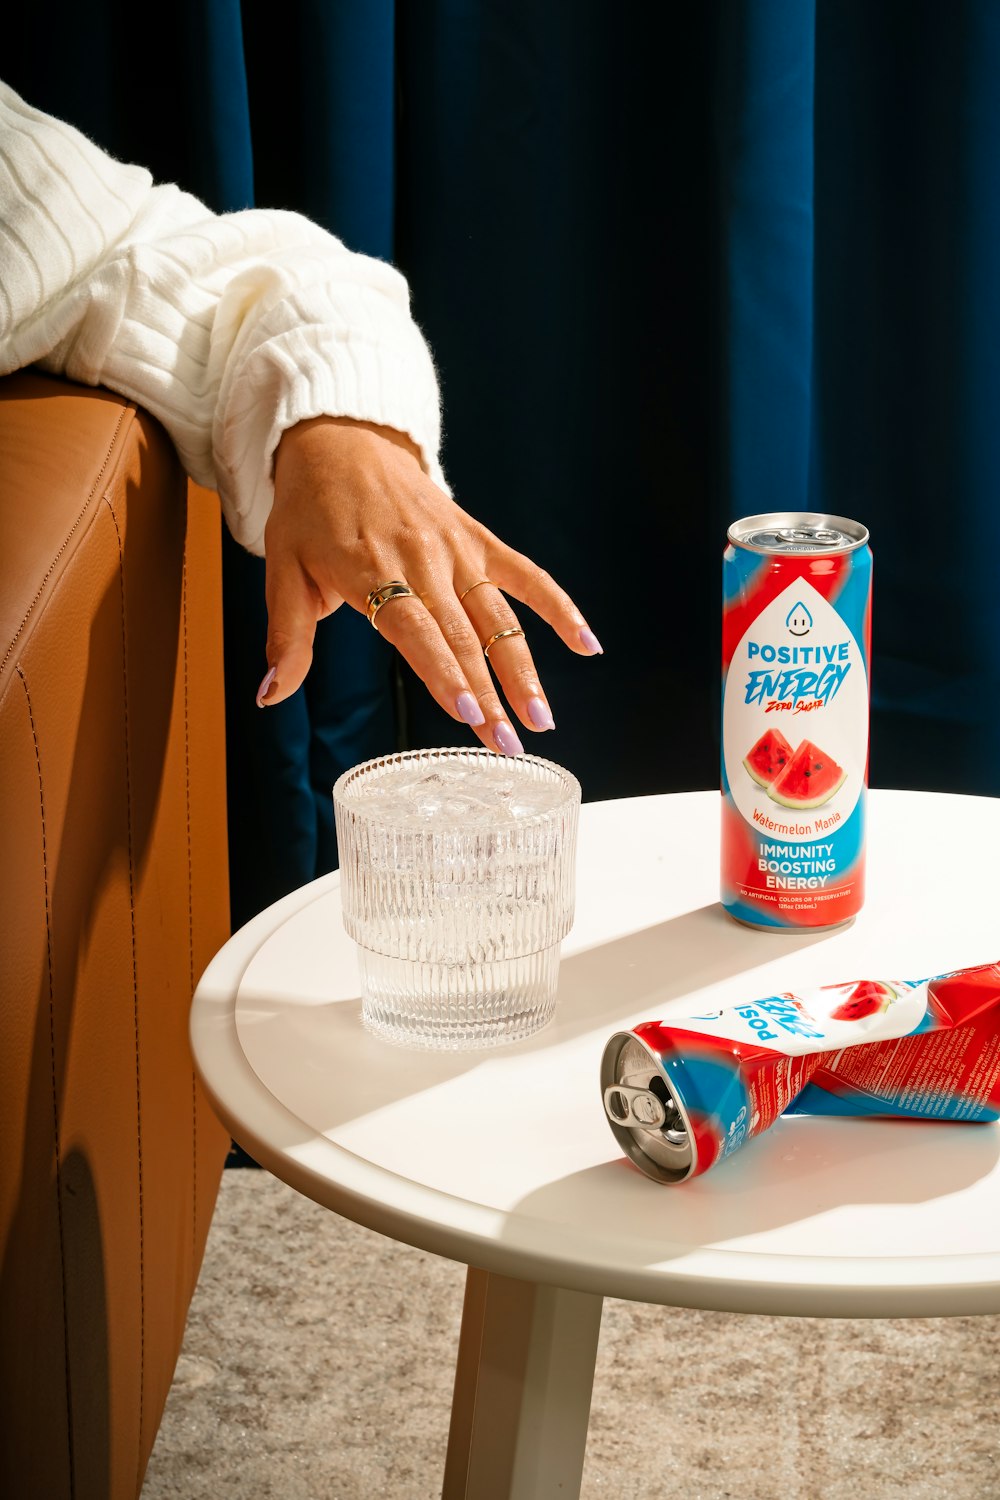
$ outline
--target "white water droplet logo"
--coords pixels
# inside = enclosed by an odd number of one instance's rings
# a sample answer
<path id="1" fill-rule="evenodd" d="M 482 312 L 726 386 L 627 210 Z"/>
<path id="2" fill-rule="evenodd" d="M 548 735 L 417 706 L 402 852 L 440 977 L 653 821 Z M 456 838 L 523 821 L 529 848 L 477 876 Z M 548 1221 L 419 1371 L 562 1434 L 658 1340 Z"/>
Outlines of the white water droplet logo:
<path id="1" fill-rule="evenodd" d="M 813 617 L 800 599 L 793 607 L 785 621 L 787 629 L 793 636 L 802 637 L 810 632 L 814 624 Z"/>

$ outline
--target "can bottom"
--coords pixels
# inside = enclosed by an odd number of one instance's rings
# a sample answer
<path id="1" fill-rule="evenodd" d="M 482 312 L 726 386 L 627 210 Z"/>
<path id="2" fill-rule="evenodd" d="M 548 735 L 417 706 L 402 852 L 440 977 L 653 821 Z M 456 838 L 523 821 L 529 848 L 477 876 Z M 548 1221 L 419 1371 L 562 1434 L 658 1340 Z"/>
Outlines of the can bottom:
<path id="1" fill-rule="evenodd" d="M 784 937 L 790 933 L 809 933 L 828 932 L 849 927 L 856 921 L 856 914 L 836 923 L 811 925 L 790 923 L 785 926 L 777 926 L 772 923 L 757 923 L 737 915 L 723 904 L 723 909 L 729 919 L 735 923 L 751 930 Z"/>

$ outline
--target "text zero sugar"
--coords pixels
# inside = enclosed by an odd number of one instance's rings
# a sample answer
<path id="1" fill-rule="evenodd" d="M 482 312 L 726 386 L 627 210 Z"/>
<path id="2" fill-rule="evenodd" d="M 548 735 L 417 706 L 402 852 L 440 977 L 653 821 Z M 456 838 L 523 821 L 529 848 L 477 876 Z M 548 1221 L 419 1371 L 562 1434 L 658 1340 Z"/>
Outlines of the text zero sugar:
<path id="1" fill-rule="evenodd" d="M 846 518 L 808 513 L 779 513 L 746 518 L 729 527 L 723 572 L 723 653 L 721 897 L 726 910 L 737 920 L 759 928 L 825 928 L 851 920 L 863 904 L 870 689 L 869 682 L 872 557 L 865 527 Z"/>

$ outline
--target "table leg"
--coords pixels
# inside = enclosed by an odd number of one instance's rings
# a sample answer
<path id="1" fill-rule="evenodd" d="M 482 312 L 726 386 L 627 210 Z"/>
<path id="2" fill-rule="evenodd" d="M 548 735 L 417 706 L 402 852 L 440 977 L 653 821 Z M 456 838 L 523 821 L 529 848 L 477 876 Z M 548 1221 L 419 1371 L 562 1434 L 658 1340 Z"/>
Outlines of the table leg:
<path id="1" fill-rule="evenodd" d="M 553 1497 L 579 1497 L 603 1301 L 601 1296 L 530 1283 L 470 1267 L 468 1272 L 443 1489 L 442 1500 L 549 1500 Z"/>

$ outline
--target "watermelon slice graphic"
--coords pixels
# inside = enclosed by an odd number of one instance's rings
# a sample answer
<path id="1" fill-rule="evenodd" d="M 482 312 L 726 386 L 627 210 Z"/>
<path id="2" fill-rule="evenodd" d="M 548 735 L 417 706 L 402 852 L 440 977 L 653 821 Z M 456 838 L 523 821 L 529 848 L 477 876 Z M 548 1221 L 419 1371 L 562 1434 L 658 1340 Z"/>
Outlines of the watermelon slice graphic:
<path id="1" fill-rule="evenodd" d="M 743 760 L 743 764 L 751 778 L 761 787 L 768 788 L 792 757 L 792 747 L 780 731 L 772 728 L 767 730 L 757 741 Z"/>
<path id="2" fill-rule="evenodd" d="M 809 740 L 802 740 L 792 757 L 768 789 L 768 794 L 775 802 L 794 810 L 816 809 L 830 800 L 844 783 L 847 774 L 834 759 Z"/>
<path id="3" fill-rule="evenodd" d="M 896 992 L 890 985 L 877 981 L 863 981 L 855 985 L 842 987 L 847 990 L 846 998 L 830 1012 L 831 1019 L 850 1021 L 858 1020 L 885 1011 L 896 997 Z"/>

